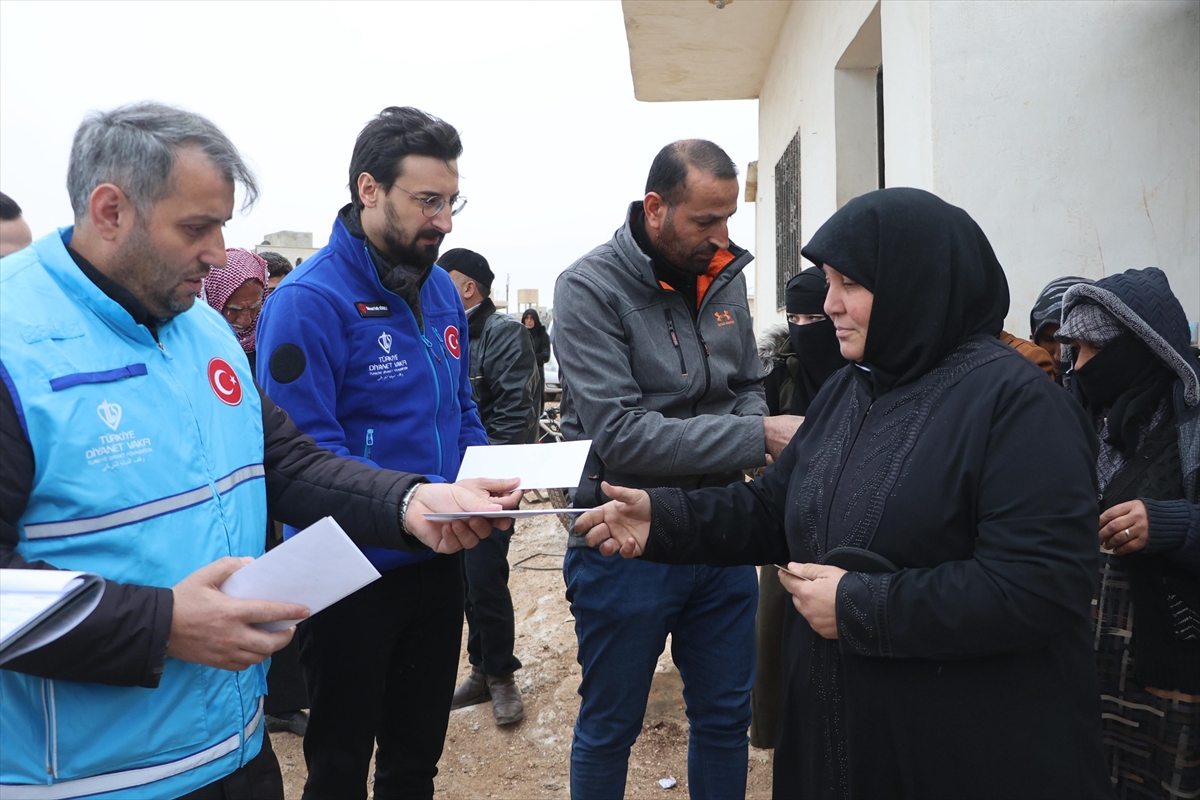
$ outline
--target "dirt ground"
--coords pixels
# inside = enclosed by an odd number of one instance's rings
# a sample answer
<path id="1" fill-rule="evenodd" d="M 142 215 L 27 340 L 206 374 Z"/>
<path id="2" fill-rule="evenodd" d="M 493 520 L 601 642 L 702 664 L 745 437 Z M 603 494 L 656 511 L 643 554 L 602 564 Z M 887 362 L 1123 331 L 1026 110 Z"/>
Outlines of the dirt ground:
<path id="1" fill-rule="evenodd" d="M 573 619 L 565 599 L 561 565 L 567 535 L 555 517 L 539 517 L 518 521 L 509 556 L 513 568 L 510 581 L 516 620 L 516 654 L 524 664 L 518 675 L 527 713 L 523 722 L 502 730 L 494 724 L 490 702 L 452 712 L 436 785 L 437 795 L 447 800 L 569 798 L 569 756 L 572 732 L 579 705 L 577 690 L 580 682 Z M 687 727 L 679 675 L 670 659 L 669 648 L 659 660 L 641 735 L 630 756 L 626 798 L 666 798 L 687 795 Z M 270 735 L 283 772 L 287 800 L 300 800 L 306 772 L 300 738 L 286 732 Z M 747 799 L 769 798 L 771 789 L 771 751 L 750 748 Z M 464 629 L 459 680 L 468 674 Z M 664 790 L 656 781 L 671 776 L 678 782 L 674 789 Z"/>

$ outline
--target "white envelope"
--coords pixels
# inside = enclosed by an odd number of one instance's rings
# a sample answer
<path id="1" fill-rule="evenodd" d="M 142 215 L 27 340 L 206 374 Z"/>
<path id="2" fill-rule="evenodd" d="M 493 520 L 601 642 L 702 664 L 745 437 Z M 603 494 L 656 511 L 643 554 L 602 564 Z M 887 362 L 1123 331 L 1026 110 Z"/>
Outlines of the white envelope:
<path id="1" fill-rule="evenodd" d="M 488 519 L 499 519 L 512 518 L 517 519 L 559 514 L 572 515 L 580 515 L 593 509 L 587 508 L 547 508 L 543 509 L 525 509 L 488 512 L 450 512 L 428 513 L 423 515 L 428 521 L 447 521 L 477 517 Z"/>
<path id="2" fill-rule="evenodd" d="M 325 517 L 231 575 L 220 587 L 225 594 L 240 599 L 296 603 L 305 606 L 314 614 L 381 577 L 379 573 L 333 519 Z M 300 620 L 262 623 L 256 626 L 269 631 L 284 630 Z"/>
<path id="3" fill-rule="evenodd" d="M 471 446 L 467 448 L 457 477 L 459 481 L 472 478 L 521 478 L 519 489 L 528 490 L 576 488 L 579 484 L 591 445 L 591 439 L 568 442 L 541 444 Z"/>

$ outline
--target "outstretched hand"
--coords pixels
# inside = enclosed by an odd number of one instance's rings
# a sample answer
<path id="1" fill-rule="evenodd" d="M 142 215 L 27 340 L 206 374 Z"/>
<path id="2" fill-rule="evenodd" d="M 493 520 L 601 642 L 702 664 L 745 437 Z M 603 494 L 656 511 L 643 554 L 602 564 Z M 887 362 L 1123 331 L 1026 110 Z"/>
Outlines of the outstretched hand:
<path id="1" fill-rule="evenodd" d="M 489 535 L 493 528 L 506 529 L 511 525 L 511 518 L 495 519 L 477 517 L 448 521 L 436 522 L 425 519 L 425 513 L 490 512 L 513 509 L 519 505 L 523 492 L 515 490 L 521 480 L 514 479 L 472 479 L 454 483 L 436 483 L 422 484 L 410 500 L 403 523 L 407 531 L 436 552 L 446 554 L 472 548 Z"/>
<path id="2" fill-rule="evenodd" d="M 582 515 L 575 523 L 575 530 L 579 533 L 587 532 L 586 541 L 589 546 L 598 548 L 601 555 L 610 556 L 619 552 L 625 558 L 642 556 L 649 533 L 651 514 L 651 506 L 648 493 L 642 490 L 617 487 L 603 481 L 601 490 L 613 500 Z"/>

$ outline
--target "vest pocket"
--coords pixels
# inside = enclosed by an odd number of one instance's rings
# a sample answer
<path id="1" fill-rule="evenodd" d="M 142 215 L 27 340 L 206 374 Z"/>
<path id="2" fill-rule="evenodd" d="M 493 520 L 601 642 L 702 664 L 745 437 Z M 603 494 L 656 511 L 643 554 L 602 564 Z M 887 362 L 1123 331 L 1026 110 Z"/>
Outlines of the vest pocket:
<path id="1" fill-rule="evenodd" d="M 79 385 L 113 382 L 133 377 L 147 375 L 147 366 L 143 363 L 138 363 L 103 371 L 76 373 L 58 377 L 50 380 L 51 391 L 57 392 Z"/>
<path id="2" fill-rule="evenodd" d="M 160 687 L 153 689 L 61 682 L 55 683 L 54 726 L 57 733 L 57 776 L 59 781 L 168 763 L 186 757 L 237 732 L 240 725 L 232 683 L 237 677 L 212 669 L 167 658 Z M 209 712 L 229 719 L 228 732 L 218 725 L 210 737 Z"/>

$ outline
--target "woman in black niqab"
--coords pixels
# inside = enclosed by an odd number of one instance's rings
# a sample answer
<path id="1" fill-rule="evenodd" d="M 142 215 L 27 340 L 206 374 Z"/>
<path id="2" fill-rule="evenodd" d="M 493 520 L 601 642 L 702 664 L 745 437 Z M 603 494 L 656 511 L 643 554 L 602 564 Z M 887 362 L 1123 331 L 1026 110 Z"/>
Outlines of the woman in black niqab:
<path id="1" fill-rule="evenodd" d="M 987 239 L 966 213 L 921 190 L 887 189 L 856 198 L 834 214 L 802 252 L 825 267 L 832 283 L 826 307 L 844 331 L 842 352 L 860 365 L 837 372 L 822 387 L 799 430 L 778 461 L 753 482 L 693 491 L 603 487 L 614 501 L 579 518 L 589 543 L 609 553 L 672 564 L 784 564 L 801 577 L 779 576 L 793 598 L 784 620 L 782 709 L 774 762 L 774 794 L 778 798 L 973 797 L 1111 797 L 1101 752 L 1099 698 L 1090 632 L 1091 602 L 1098 559 L 1092 434 L 1080 407 L 1026 358 L 996 339 L 1008 306 L 1007 283 Z M 1036 460 L 1052 451 L 1056 481 L 1047 482 Z M 851 313 L 844 279 L 858 283 Z"/>
<path id="2" fill-rule="evenodd" d="M 827 290 L 826 278 L 819 268 L 813 267 L 803 271 L 788 282 L 785 291 L 785 307 L 789 316 L 788 331 L 796 366 L 794 374 L 790 413 L 803 416 L 824 383 L 838 370 L 844 367 L 848 361 L 841 355 L 833 323 L 826 315 L 823 308 Z M 789 320 L 792 314 L 826 317 L 806 324 L 798 324 Z"/>
<path id="3" fill-rule="evenodd" d="M 801 254 L 819 266 L 827 266 L 858 282 L 875 295 L 862 365 L 869 368 L 875 395 L 911 383 L 929 371 L 957 346 L 976 334 L 999 335 L 1009 307 L 1008 285 L 1002 269 L 984 233 L 966 212 L 921 189 L 895 188 L 872 192 L 851 200 L 821 227 Z"/>

